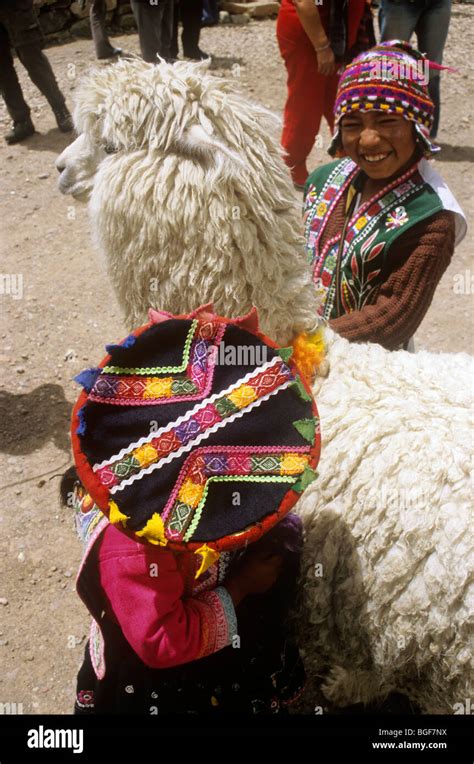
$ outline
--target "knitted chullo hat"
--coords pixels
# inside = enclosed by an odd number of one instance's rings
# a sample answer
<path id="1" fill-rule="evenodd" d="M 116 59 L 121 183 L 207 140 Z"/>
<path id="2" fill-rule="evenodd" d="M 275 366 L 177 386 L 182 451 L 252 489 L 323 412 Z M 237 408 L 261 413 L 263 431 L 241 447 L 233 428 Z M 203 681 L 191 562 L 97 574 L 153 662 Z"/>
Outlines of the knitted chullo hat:
<path id="1" fill-rule="evenodd" d="M 335 116 L 335 132 L 327 152 L 334 157 L 341 146 L 341 140 L 339 123 L 342 117 L 355 111 L 379 111 L 400 115 L 413 123 L 424 154 L 428 156 L 440 150 L 428 139 L 434 117 L 434 105 L 428 93 L 429 67 L 443 68 L 430 62 L 423 54 L 406 42 L 398 40 L 383 42 L 358 56 L 346 67 L 339 81 L 334 110 Z"/>
<path id="2" fill-rule="evenodd" d="M 235 320 L 218 317 L 208 304 L 190 314 L 181 316 L 150 310 L 150 323 L 136 330 L 120 344 L 106 347 L 109 353 L 98 368 L 86 370 L 75 379 L 85 387 L 75 406 L 72 419 L 72 444 L 78 475 L 90 498 L 112 522 L 133 538 L 177 550 L 187 549 L 202 555 L 200 573 L 216 560 L 220 551 L 238 548 L 259 538 L 287 514 L 305 488 L 314 478 L 321 445 L 316 406 L 307 384 L 291 358 L 293 348 L 279 348 L 259 331 L 257 311 Z"/>

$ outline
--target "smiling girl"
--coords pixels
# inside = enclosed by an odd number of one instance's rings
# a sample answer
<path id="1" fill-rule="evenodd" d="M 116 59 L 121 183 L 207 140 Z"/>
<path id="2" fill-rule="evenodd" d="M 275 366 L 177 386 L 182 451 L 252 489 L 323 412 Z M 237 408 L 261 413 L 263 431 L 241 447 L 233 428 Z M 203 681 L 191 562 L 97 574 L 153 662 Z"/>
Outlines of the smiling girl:
<path id="1" fill-rule="evenodd" d="M 448 266 L 456 244 L 464 237 L 466 230 L 464 214 L 445 183 L 427 160 L 439 150 L 429 139 L 434 109 L 426 84 L 417 74 L 425 57 L 406 42 L 392 41 L 378 45 L 355 59 L 345 70 L 339 83 L 335 108 L 335 132 L 328 151 L 333 156 L 346 157 L 319 168 L 310 175 L 305 187 L 305 235 L 314 281 L 324 297 L 320 312 L 333 329 L 349 340 L 377 342 L 390 349 L 406 347 L 425 315 L 441 277 Z"/>

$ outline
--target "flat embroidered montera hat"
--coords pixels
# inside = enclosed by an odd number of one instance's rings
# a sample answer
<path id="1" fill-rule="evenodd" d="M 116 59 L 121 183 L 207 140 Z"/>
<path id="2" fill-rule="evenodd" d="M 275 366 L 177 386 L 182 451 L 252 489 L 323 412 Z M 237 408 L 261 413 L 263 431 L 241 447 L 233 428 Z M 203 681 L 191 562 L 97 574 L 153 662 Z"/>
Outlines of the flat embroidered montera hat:
<path id="1" fill-rule="evenodd" d="M 220 551 L 234 549 L 257 540 L 288 513 L 308 484 L 314 479 L 320 451 L 320 432 L 316 405 L 307 383 L 292 359 L 293 348 L 280 348 L 260 332 L 255 308 L 247 316 L 231 320 L 215 315 L 210 304 L 181 316 L 150 310 L 148 324 L 136 330 L 119 344 L 106 347 L 108 354 L 97 368 L 85 370 L 76 379 L 84 388 L 74 408 L 71 431 L 74 456 L 80 480 L 93 501 L 113 523 L 134 539 L 176 550 L 189 550 L 202 555 L 202 570 L 214 562 Z"/>

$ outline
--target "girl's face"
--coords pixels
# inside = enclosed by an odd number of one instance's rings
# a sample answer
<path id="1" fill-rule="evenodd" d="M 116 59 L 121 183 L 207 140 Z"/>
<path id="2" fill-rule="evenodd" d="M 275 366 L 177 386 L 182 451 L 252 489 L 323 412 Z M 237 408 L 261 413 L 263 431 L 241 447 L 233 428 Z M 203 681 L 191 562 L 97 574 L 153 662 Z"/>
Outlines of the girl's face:
<path id="1" fill-rule="evenodd" d="M 341 132 L 342 144 L 345 152 L 371 179 L 378 180 L 396 175 L 404 166 L 409 164 L 414 154 L 416 147 L 413 124 L 402 116 L 381 112 L 355 112 L 344 116 L 341 120 Z"/>

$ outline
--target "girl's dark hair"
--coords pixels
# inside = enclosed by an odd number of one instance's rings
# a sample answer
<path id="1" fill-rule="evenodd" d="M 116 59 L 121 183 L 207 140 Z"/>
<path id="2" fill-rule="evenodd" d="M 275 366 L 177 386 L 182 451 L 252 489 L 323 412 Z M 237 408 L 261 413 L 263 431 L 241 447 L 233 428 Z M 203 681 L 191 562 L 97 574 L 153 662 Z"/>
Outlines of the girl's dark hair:
<path id="1" fill-rule="evenodd" d="M 68 500 L 73 491 L 75 485 L 79 480 L 76 470 L 75 466 L 73 465 L 66 470 L 61 479 L 60 486 L 60 498 L 62 506 L 68 506 L 71 504 Z"/>

